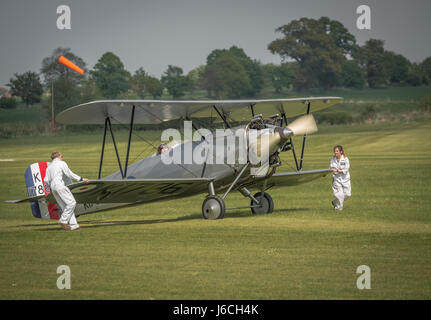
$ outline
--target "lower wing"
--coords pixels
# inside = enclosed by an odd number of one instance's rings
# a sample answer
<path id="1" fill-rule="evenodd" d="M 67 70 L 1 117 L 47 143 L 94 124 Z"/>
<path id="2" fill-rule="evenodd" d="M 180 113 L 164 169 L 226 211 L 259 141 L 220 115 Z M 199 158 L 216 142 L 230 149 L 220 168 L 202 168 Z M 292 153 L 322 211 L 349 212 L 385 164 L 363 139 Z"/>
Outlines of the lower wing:
<path id="1" fill-rule="evenodd" d="M 276 173 L 272 175 L 268 178 L 259 178 L 257 177 L 252 180 L 247 182 L 243 185 L 244 187 L 252 185 L 259 187 L 266 181 L 267 187 L 278 186 L 293 186 L 312 181 L 319 178 L 324 177 L 330 173 L 330 169 L 317 169 L 319 170 L 302 171 L 286 172 L 280 173 Z"/>
<path id="2" fill-rule="evenodd" d="M 199 193 L 206 190 L 211 179 L 201 178 L 184 178 L 180 179 L 138 179 L 116 180 L 92 180 L 88 183 L 82 182 L 75 183 L 68 186 L 78 204 L 89 203 L 136 203 L 154 201 L 161 199 L 185 196 Z M 8 203 L 16 203 L 37 201 L 45 197 L 50 203 L 56 203 L 55 199 L 51 193 L 47 195 L 36 196 L 18 200 L 7 200 Z"/>

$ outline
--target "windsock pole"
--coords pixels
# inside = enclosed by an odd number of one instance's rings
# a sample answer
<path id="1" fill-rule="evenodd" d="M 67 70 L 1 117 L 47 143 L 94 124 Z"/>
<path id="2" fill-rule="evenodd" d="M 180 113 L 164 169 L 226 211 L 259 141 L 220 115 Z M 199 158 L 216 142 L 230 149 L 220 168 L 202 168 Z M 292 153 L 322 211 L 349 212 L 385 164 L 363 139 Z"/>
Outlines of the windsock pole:
<path id="1" fill-rule="evenodd" d="M 63 56 L 59 56 L 58 62 L 73 70 L 82 75 L 84 74 L 84 70 L 80 68 L 75 64 Z M 52 81 L 51 85 L 51 131 L 53 135 L 55 132 L 54 112 L 54 81 Z"/>
<path id="2" fill-rule="evenodd" d="M 54 134 L 55 134 L 54 114 L 54 83 L 52 79 L 51 86 L 51 133 Z"/>

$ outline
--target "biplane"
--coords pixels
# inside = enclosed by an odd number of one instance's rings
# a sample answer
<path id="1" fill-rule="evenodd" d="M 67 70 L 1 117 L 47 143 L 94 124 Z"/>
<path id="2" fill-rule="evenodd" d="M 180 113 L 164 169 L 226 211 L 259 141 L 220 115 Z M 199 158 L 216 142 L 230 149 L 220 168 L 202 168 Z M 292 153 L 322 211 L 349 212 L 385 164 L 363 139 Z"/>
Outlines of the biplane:
<path id="1" fill-rule="evenodd" d="M 83 182 L 67 184 L 76 199 L 77 205 L 75 211 L 76 216 L 112 209 L 192 196 L 198 194 L 205 194 L 202 204 L 202 214 L 205 219 L 223 219 L 227 210 L 249 208 L 253 214 L 264 214 L 273 212 L 274 206 L 272 198 L 266 191 L 272 187 L 294 186 L 326 176 L 330 172 L 329 168 L 303 171 L 303 160 L 307 134 L 314 132 L 315 123 L 311 113 L 327 108 L 344 100 L 338 97 L 311 97 L 305 98 L 250 100 L 215 100 L 197 101 L 143 100 L 107 100 L 91 102 L 72 107 L 60 113 L 56 118 L 58 123 L 69 124 L 104 125 L 99 167 L 98 178 L 87 183 Z M 245 131 L 244 140 L 251 130 L 257 130 L 257 136 L 270 135 L 266 159 L 261 160 L 260 167 L 264 170 L 253 170 L 254 166 L 247 158 L 245 162 L 221 163 L 210 161 L 210 152 L 203 163 L 165 163 L 162 159 L 163 154 L 149 156 L 129 165 L 129 159 L 133 129 L 135 124 L 158 124 L 169 120 L 182 119 L 190 121 L 201 118 L 209 118 L 215 116 L 225 128 L 234 129 L 232 119 L 247 124 L 238 126 Z M 38 218 L 57 219 L 61 214 L 60 208 L 44 183 L 44 174 L 49 163 L 43 162 L 30 165 L 25 174 L 28 197 L 21 200 L 8 200 L 9 203 L 29 202 L 34 216 Z M 213 150 L 221 147 L 228 154 L 231 147 L 225 139 L 207 139 L 203 133 L 199 141 L 186 141 L 169 149 L 168 153 L 172 154 L 177 147 L 194 152 L 205 145 L 212 144 Z M 111 135 L 119 168 L 117 172 L 101 178 L 108 129 Z M 121 162 L 113 129 L 114 124 L 128 124 L 129 130 L 125 163 Z M 225 200 L 232 191 L 238 191 L 250 201 L 244 207 L 226 207 Z M 280 152 L 292 152 L 295 171 L 276 173 L 281 164 Z M 303 136 L 301 150 L 298 158 L 292 138 L 293 135 Z M 288 119 L 303 115 L 289 124 Z M 235 144 L 234 148 L 239 146 L 237 140 L 230 140 Z M 254 194 L 248 189 L 258 189 Z M 241 146 L 250 147 L 247 142 Z M 195 132 L 200 130 L 194 125 Z"/>

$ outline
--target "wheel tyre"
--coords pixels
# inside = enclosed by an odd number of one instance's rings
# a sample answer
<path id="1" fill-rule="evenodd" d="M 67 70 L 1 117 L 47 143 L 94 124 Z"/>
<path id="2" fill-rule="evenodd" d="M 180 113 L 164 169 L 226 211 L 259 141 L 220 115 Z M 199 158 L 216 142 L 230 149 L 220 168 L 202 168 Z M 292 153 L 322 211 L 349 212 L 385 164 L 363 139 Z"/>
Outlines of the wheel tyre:
<path id="1" fill-rule="evenodd" d="M 274 208 L 274 204 L 272 198 L 268 193 L 264 192 L 262 198 L 262 194 L 263 193 L 259 192 L 254 195 L 254 197 L 260 202 L 262 202 L 262 207 L 257 207 L 251 208 L 252 213 L 255 214 L 265 214 L 272 213 Z M 252 199 L 251 202 L 250 206 L 256 205 L 254 201 Z"/>
<path id="2" fill-rule="evenodd" d="M 223 219 L 225 214 L 225 204 L 223 199 L 218 196 L 208 196 L 204 201 L 202 207 L 202 213 L 204 218 L 207 219 L 214 220 L 219 219 Z"/>

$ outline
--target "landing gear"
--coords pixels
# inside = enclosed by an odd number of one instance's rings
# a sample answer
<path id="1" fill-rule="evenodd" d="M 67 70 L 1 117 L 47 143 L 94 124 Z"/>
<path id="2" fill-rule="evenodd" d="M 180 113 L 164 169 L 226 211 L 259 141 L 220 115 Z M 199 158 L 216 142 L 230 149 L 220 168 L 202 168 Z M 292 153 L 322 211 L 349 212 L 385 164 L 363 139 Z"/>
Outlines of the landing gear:
<path id="1" fill-rule="evenodd" d="M 264 192 L 266 188 L 266 183 L 265 181 L 260 191 L 253 196 L 249 190 L 245 187 L 239 188 L 238 190 L 242 195 L 251 199 L 251 202 L 249 206 L 234 207 L 226 208 L 224 199 L 231 190 L 245 169 L 243 168 L 240 173 L 235 179 L 235 181 L 231 184 L 229 188 L 222 197 L 216 195 L 213 180 L 208 185 L 208 190 L 209 194 L 202 203 L 202 213 L 204 218 L 212 220 L 223 219 L 227 209 L 241 209 L 250 208 L 253 214 L 267 214 L 273 212 L 274 206 L 272 198 L 268 193 Z"/>
<path id="2" fill-rule="evenodd" d="M 264 192 L 262 197 L 262 192 L 259 192 L 254 195 L 254 197 L 259 203 L 258 207 L 252 198 L 250 205 L 252 213 L 255 214 L 265 214 L 272 213 L 274 208 L 274 204 L 272 198 L 268 193 Z"/>
<path id="3" fill-rule="evenodd" d="M 216 195 L 211 195 L 207 196 L 203 203 L 202 208 L 202 213 L 204 218 L 212 220 L 221 219 L 224 217 L 226 209 L 225 206 L 224 200 L 220 197 Z"/>

